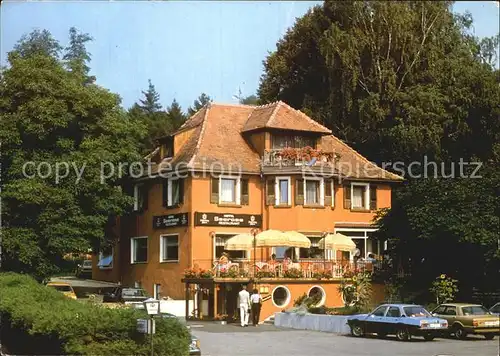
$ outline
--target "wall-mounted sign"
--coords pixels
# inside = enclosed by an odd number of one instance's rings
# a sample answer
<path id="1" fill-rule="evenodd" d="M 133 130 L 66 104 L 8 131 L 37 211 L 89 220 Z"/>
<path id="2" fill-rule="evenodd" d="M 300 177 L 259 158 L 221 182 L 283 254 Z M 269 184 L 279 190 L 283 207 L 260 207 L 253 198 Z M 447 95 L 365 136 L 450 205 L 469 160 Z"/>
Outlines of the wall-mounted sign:
<path id="1" fill-rule="evenodd" d="M 239 214 L 212 213 L 195 212 L 195 226 L 225 226 L 248 227 L 261 227 L 262 223 L 262 215 Z"/>
<path id="2" fill-rule="evenodd" d="M 160 216 L 153 216 L 153 228 L 156 229 L 166 228 L 170 227 L 187 226 L 188 224 L 188 213 L 181 213 L 177 214 L 173 214 Z"/>

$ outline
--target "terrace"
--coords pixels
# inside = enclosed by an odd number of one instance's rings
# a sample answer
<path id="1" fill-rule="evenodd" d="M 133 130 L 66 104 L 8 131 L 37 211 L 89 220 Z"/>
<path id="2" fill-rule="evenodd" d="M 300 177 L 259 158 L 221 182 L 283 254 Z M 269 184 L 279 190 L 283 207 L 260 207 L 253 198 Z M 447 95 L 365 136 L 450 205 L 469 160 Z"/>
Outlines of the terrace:
<path id="1" fill-rule="evenodd" d="M 326 152 L 320 149 L 315 149 L 309 146 L 301 148 L 286 148 L 266 150 L 263 156 L 263 167 L 300 167 L 305 166 L 309 167 L 326 166 L 333 166 L 338 157 L 339 156 L 332 152 Z"/>
<path id="2" fill-rule="evenodd" d="M 184 279 L 262 279 L 266 278 L 287 279 L 338 279 L 352 277 L 354 274 L 362 272 L 374 273 L 381 272 L 389 267 L 382 261 L 372 261 L 374 262 L 362 261 L 354 262 L 350 260 L 303 259 L 295 261 L 287 260 L 265 261 L 259 260 L 237 259 L 221 265 L 218 261 L 210 260 L 195 260 L 192 268 L 185 271 Z"/>

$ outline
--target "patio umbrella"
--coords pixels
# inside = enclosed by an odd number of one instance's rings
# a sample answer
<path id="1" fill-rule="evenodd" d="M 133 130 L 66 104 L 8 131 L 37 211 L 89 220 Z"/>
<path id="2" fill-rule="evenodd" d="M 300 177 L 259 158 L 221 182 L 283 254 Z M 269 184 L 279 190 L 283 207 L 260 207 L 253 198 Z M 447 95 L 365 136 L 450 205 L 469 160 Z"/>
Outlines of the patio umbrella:
<path id="1" fill-rule="evenodd" d="M 319 241 L 319 248 L 323 249 L 332 250 L 344 251 L 351 252 L 356 248 L 356 244 L 352 240 L 352 239 L 344 235 L 339 233 L 333 234 L 328 234 Z"/>
<path id="2" fill-rule="evenodd" d="M 252 234 L 248 233 L 244 233 L 233 236 L 226 241 L 224 245 L 224 249 L 230 251 L 249 250 L 253 248 L 253 240 L 254 238 Z"/>
<path id="3" fill-rule="evenodd" d="M 311 244 L 310 240 L 306 236 L 295 231 L 284 232 L 277 230 L 266 230 L 256 235 L 256 246 L 261 247 L 289 247 L 306 248 L 310 248 Z"/>

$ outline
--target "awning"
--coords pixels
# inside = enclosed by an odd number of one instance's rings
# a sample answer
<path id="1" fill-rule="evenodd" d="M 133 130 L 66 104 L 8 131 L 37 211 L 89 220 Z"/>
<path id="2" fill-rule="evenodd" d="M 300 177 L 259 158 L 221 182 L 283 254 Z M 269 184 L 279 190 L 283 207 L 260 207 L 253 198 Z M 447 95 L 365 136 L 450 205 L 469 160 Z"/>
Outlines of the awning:
<path id="1" fill-rule="evenodd" d="M 104 268 L 111 267 L 113 262 L 113 256 L 111 255 L 107 256 L 105 256 L 99 260 L 97 267 Z"/>

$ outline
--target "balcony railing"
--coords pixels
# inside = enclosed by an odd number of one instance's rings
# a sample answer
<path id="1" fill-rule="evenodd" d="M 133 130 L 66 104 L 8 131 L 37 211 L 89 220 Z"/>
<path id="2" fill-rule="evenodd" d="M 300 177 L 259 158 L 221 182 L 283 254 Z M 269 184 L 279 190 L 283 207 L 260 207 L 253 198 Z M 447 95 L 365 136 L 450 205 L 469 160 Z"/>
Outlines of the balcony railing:
<path id="1" fill-rule="evenodd" d="M 209 278 L 256 278 L 260 279 L 265 278 L 301 278 L 324 279 L 338 279 L 352 276 L 357 273 L 362 272 L 377 273 L 387 268 L 382 261 L 367 262 L 365 261 L 356 263 L 349 260 L 330 260 L 302 259 L 294 262 L 288 260 L 274 261 L 233 260 L 223 264 L 212 260 L 195 260 L 192 268 L 185 271 L 185 278 L 190 279 Z"/>
<path id="2" fill-rule="evenodd" d="M 337 156 L 332 152 L 325 152 L 321 150 L 317 150 L 309 147 L 303 148 L 290 148 L 267 150 L 264 152 L 263 161 L 263 166 L 280 167 L 305 166 L 310 166 L 333 165 Z"/>

